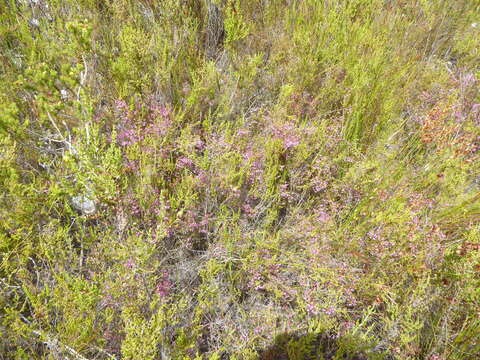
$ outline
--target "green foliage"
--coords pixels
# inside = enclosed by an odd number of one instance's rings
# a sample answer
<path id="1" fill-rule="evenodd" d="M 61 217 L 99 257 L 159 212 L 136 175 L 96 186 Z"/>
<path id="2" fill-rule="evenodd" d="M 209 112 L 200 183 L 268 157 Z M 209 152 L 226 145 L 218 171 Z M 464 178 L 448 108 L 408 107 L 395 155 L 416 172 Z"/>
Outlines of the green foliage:
<path id="1" fill-rule="evenodd" d="M 342 1 L 149 0 L 135 1 L 59 0 L 7 1 L 0 9 L 0 305 L 0 358 L 11 359 L 385 359 L 463 360 L 479 358 L 480 266 L 480 171 L 479 4 L 474 1 Z"/>
<path id="2" fill-rule="evenodd" d="M 118 79 L 118 83 L 125 87 L 124 91 L 121 87 L 119 91 L 121 95 L 132 91 L 141 92 L 143 86 L 150 86 L 149 72 L 145 70 L 152 62 L 152 55 L 149 50 L 148 45 L 150 41 L 147 33 L 128 25 L 126 25 L 121 31 L 118 39 L 121 51 L 112 64 L 112 74 Z"/>
<path id="3" fill-rule="evenodd" d="M 236 41 L 241 40 L 248 36 L 250 31 L 248 23 L 246 23 L 241 13 L 240 0 L 231 0 L 226 8 L 226 15 L 224 23 L 226 35 L 225 42 L 227 46 Z"/>

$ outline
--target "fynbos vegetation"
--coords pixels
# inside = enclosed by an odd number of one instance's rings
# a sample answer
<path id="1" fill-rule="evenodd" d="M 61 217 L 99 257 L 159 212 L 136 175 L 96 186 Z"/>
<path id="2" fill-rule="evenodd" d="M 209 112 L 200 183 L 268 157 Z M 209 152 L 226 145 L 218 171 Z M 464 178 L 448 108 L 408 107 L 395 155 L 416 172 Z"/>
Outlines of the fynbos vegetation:
<path id="1" fill-rule="evenodd" d="M 2 0 L 0 4 L 0 359 L 130 359 L 134 360 L 172 359 L 292 359 L 479 360 L 480 356 L 480 4 L 477 0 Z"/>

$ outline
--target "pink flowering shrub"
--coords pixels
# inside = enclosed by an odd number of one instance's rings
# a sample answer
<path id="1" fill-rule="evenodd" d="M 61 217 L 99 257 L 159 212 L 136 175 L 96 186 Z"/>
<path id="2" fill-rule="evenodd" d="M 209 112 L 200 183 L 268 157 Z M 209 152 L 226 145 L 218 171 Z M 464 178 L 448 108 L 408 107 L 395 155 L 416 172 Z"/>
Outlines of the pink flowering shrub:
<path id="1" fill-rule="evenodd" d="M 0 311 L 0 359 L 235 359 L 268 360 L 290 359 L 479 360 L 480 268 L 480 104 L 478 4 L 474 1 L 191 1 L 54 1 L 3 1 L 0 12 Z"/>

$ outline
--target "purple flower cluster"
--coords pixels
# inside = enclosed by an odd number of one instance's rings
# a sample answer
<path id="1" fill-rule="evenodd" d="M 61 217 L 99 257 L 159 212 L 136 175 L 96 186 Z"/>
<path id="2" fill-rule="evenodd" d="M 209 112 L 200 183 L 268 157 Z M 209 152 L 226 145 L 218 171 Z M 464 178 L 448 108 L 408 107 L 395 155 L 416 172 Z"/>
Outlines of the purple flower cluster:
<path id="1" fill-rule="evenodd" d="M 195 165 L 193 161 L 190 158 L 186 157 L 181 157 L 177 160 L 176 165 L 177 169 L 188 169 L 193 170 L 193 169 Z"/>
<path id="2" fill-rule="evenodd" d="M 249 287 L 252 288 L 253 288 L 258 291 L 263 290 L 264 290 L 265 287 L 264 287 L 262 279 L 262 275 L 258 272 L 255 272 L 249 282 Z"/>
<path id="3" fill-rule="evenodd" d="M 142 116 L 141 107 L 137 106 L 133 110 L 129 108 L 125 101 L 121 100 L 117 100 L 115 103 L 118 116 L 120 120 L 119 131 L 117 136 L 117 140 L 120 146 L 126 147 L 137 143 L 143 140 L 148 135 L 159 137 L 166 135 L 172 126 L 171 115 L 171 111 L 166 106 L 162 106 L 155 104 L 150 104 L 147 109 L 147 116 Z"/>
<path id="4" fill-rule="evenodd" d="M 133 269 L 135 266 L 135 262 L 131 259 L 133 258 L 129 258 L 125 264 L 125 267 L 129 269 Z"/>
<path id="5" fill-rule="evenodd" d="M 300 144 L 300 139 L 297 133 L 296 128 L 292 123 L 287 123 L 281 126 L 274 127 L 272 131 L 274 138 L 280 139 L 283 143 L 283 147 L 288 150 L 297 146 Z"/>
<path id="6" fill-rule="evenodd" d="M 263 163 L 263 159 L 260 155 L 253 151 L 251 144 L 243 154 L 243 161 L 246 166 L 250 165 L 249 177 L 248 175 L 247 181 L 250 185 L 256 182 L 261 182 L 263 174 L 263 169 L 264 165 Z"/>
<path id="7" fill-rule="evenodd" d="M 167 297 L 170 293 L 173 287 L 173 283 L 172 282 L 169 278 L 169 276 L 167 272 L 163 272 L 161 277 L 156 286 L 155 292 L 162 298 Z"/>
<path id="8" fill-rule="evenodd" d="M 185 214 L 185 218 L 183 222 L 185 229 L 189 230 L 189 232 L 202 234 L 204 235 L 208 233 L 208 229 L 211 222 L 211 220 L 208 214 L 202 215 L 197 212 L 192 210 L 188 210 Z"/>
<path id="9" fill-rule="evenodd" d="M 318 213 L 317 217 L 318 219 L 321 223 L 325 223 L 329 221 L 330 219 L 330 215 L 328 215 L 328 213 L 322 210 Z"/>
<path id="10" fill-rule="evenodd" d="M 124 128 L 119 132 L 117 136 L 117 140 L 120 146 L 127 146 L 132 145 L 142 140 L 142 137 L 137 133 L 136 129 L 132 128 Z"/>

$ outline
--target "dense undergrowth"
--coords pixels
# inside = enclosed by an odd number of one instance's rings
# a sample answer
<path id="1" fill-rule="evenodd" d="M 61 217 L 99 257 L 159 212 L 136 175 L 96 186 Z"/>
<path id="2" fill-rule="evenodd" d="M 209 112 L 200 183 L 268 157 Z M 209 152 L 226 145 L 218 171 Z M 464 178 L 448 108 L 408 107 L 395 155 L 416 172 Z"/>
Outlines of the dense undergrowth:
<path id="1" fill-rule="evenodd" d="M 475 0 L 217 0 L 1 0 L 0 13 L 0 359 L 416 359 L 433 360 L 480 359 L 480 3 Z"/>

